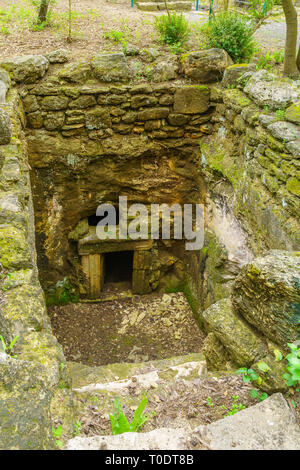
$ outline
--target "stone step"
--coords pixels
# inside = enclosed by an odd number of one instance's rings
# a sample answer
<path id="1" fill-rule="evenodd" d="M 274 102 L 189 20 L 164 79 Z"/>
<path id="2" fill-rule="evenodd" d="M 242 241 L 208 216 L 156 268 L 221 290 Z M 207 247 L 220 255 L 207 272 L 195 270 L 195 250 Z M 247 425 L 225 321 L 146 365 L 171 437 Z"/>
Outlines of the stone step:
<path id="1" fill-rule="evenodd" d="M 145 0 L 147 1 L 139 2 L 136 4 L 138 9 L 144 11 L 161 11 L 165 10 L 165 4 L 160 2 L 150 1 Z M 170 10 L 182 11 L 190 11 L 192 8 L 192 4 L 194 3 L 187 1 L 176 1 L 172 2 L 168 2 L 167 4 Z"/>

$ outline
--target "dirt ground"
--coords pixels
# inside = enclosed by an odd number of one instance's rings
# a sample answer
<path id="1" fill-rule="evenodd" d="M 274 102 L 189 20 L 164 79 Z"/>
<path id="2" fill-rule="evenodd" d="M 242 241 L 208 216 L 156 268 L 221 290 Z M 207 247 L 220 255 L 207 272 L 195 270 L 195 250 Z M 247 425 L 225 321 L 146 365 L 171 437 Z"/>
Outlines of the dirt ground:
<path id="1" fill-rule="evenodd" d="M 32 0 L 0 0 L 0 58 L 16 55 L 32 53 L 45 53 L 60 48 L 68 49 L 70 58 L 74 60 L 84 57 L 91 56 L 100 50 L 111 51 L 122 49 L 121 42 L 105 38 L 105 34 L 113 30 L 123 32 L 124 38 L 129 44 L 135 45 L 142 49 L 152 47 L 163 51 L 168 49 L 160 44 L 153 25 L 155 16 L 161 13 L 141 12 L 135 7 L 131 9 L 130 0 L 72 0 L 73 8 L 72 20 L 73 40 L 70 45 L 66 39 L 68 28 L 68 2 L 64 0 L 56 0 L 51 12 L 50 25 L 42 30 L 36 30 L 35 23 L 38 11 L 32 6 Z M 285 29 L 282 16 L 270 19 L 267 24 L 258 31 L 256 37 L 262 46 L 262 52 L 278 50 L 284 47 Z M 193 11 L 183 13 L 192 25 L 193 34 L 186 48 L 188 50 L 199 49 L 202 41 L 198 27 L 207 20 L 208 15 L 207 11 L 201 10 L 196 13 L 194 1 Z M 207 4 L 209 0 L 202 0 L 199 6 Z"/>
<path id="2" fill-rule="evenodd" d="M 71 361 L 75 361 L 91 365 L 100 365 L 121 362 L 138 362 L 159 359 L 196 352 L 200 352 L 204 337 L 204 333 L 199 330 L 189 305 L 182 293 L 173 294 L 138 296 L 125 300 L 119 300 L 96 303 L 81 304 L 71 304 L 64 306 L 50 308 L 49 313 L 54 333 L 63 348 L 66 358 Z"/>
<path id="3" fill-rule="evenodd" d="M 143 432 L 150 431 L 156 428 L 165 427 L 177 428 L 183 427 L 192 429 L 202 424 L 208 424 L 224 417 L 234 412 L 236 406 L 238 410 L 246 408 L 258 402 L 251 398 L 249 392 L 251 388 L 243 383 L 239 376 L 230 375 L 217 378 L 196 379 L 191 381 L 179 380 L 170 383 L 166 383 L 158 390 L 148 392 L 148 403 L 145 412 L 150 416 L 154 414 L 143 427 Z M 98 408 L 98 402 L 102 403 L 108 398 L 103 394 L 98 394 L 93 397 L 93 403 L 87 404 L 80 420 L 82 427 L 80 436 L 87 436 L 111 434 L 111 427 L 108 413 L 113 413 L 113 398 L 104 413 L 102 407 Z M 127 404 L 123 405 L 123 411 L 127 418 L 131 421 L 136 407 L 129 404 L 127 399 Z M 125 400 L 121 398 L 121 404 Z"/>

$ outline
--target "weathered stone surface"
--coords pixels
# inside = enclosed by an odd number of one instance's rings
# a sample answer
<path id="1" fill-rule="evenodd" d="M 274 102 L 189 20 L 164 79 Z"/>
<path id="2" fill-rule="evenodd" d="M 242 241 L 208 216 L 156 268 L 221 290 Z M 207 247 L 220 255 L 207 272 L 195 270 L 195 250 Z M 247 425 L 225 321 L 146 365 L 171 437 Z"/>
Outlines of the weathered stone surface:
<path id="1" fill-rule="evenodd" d="M 244 90 L 255 102 L 261 106 L 268 106 L 272 109 L 280 109 L 285 108 L 290 104 L 296 101 L 298 97 L 297 89 L 287 81 L 283 79 L 279 80 L 278 77 L 264 70 L 260 70 L 252 75 Z"/>
<path id="2" fill-rule="evenodd" d="M 171 125 L 176 126 L 181 126 L 186 124 L 189 121 L 190 117 L 183 114 L 179 114 L 171 113 L 168 117 L 168 121 Z"/>
<path id="3" fill-rule="evenodd" d="M 289 252 L 272 250 L 265 256 L 256 258 L 246 266 L 237 278 L 234 285 L 232 299 L 235 311 L 239 313 L 250 323 L 271 340 L 286 348 L 286 343 L 294 341 L 299 336 L 299 326 L 297 326 L 297 317 L 299 321 L 300 283 L 300 257 L 299 252 Z"/>
<path id="4" fill-rule="evenodd" d="M 8 74 L 5 69 L 0 69 L 0 104 L 5 103 L 6 99 L 7 90 L 9 89 L 10 85 L 10 79 Z"/>
<path id="5" fill-rule="evenodd" d="M 34 112 L 38 110 L 39 110 L 39 104 L 36 96 L 34 95 L 28 95 L 22 100 L 25 112 L 28 113 Z"/>
<path id="6" fill-rule="evenodd" d="M 86 114 L 86 126 L 89 130 L 100 129 L 106 128 L 111 126 L 111 118 L 109 113 L 108 110 L 100 108 L 96 108 L 96 109 L 88 111 Z"/>
<path id="7" fill-rule="evenodd" d="M 12 135 L 12 128 L 11 124 L 10 117 L 7 112 L 0 108 L 0 145 L 4 145 L 10 143 Z"/>
<path id="8" fill-rule="evenodd" d="M 247 96 L 241 91 L 237 89 L 228 89 L 224 91 L 223 96 L 224 104 L 229 108 L 231 108 L 238 113 L 242 111 L 242 109 L 250 105 L 252 103 L 251 102 Z"/>
<path id="9" fill-rule="evenodd" d="M 51 53 L 46 54 L 46 57 L 50 63 L 64 63 L 68 62 L 68 51 L 64 49 L 59 49 L 55 50 L 50 52 Z"/>
<path id="10" fill-rule="evenodd" d="M 42 113 L 40 111 L 36 111 L 26 115 L 26 119 L 27 127 L 35 129 L 39 129 L 43 127 L 44 122 Z"/>
<path id="11" fill-rule="evenodd" d="M 294 124 L 289 122 L 282 121 L 278 121 L 268 125 L 267 128 L 272 135 L 277 139 L 283 140 L 289 142 L 289 141 L 300 140 L 300 128 Z"/>
<path id="12" fill-rule="evenodd" d="M 60 128 L 64 125 L 65 119 L 65 114 L 62 112 L 49 112 L 44 119 L 44 127 L 48 130 L 54 130 Z"/>
<path id="13" fill-rule="evenodd" d="M 287 386 L 285 380 L 284 382 L 283 376 L 286 372 L 286 366 L 284 362 L 280 361 L 276 361 L 275 357 L 270 354 L 263 358 L 257 363 L 251 365 L 251 368 L 256 371 L 260 378 L 261 378 L 261 382 L 259 384 L 259 388 L 270 394 L 276 392 L 283 392 L 287 390 Z M 264 373 L 259 366 L 261 361 L 270 368 Z"/>
<path id="14" fill-rule="evenodd" d="M 287 108 L 285 112 L 285 117 L 287 120 L 295 123 L 298 124 L 300 123 L 300 101 L 297 102 Z"/>
<path id="15" fill-rule="evenodd" d="M 222 86 L 226 87 L 234 85 L 237 85 L 237 79 L 241 77 L 244 73 L 249 72 L 255 72 L 256 68 L 256 64 L 232 64 L 234 65 L 229 65 L 225 70 L 222 82 Z"/>
<path id="16" fill-rule="evenodd" d="M 300 450 L 300 429 L 295 416 L 282 395 L 277 393 L 260 403 L 237 413 L 236 414 L 217 421 L 206 426 L 200 426 L 194 430 L 194 436 L 200 435 L 211 450 Z"/>
<path id="17" fill-rule="evenodd" d="M 266 355 L 267 349 L 260 337 L 255 332 L 242 318 L 233 311 L 230 299 L 222 299 L 205 310 L 202 314 L 207 330 L 214 333 L 217 338 L 225 347 L 236 364 L 242 366 L 246 366 L 251 364 L 265 355 Z"/>
<path id="18" fill-rule="evenodd" d="M 145 449 L 150 450 L 154 449 L 177 450 L 181 450 L 185 448 L 184 439 L 186 432 L 184 429 L 179 428 L 175 430 L 166 428 L 159 428 L 146 433 L 126 433 L 115 436 L 95 436 L 86 438 L 80 437 L 76 437 L 68 441 L 67 448 L 69 450 L 98 450 L 103 449 L 112 450 L 140 450 Z"/>
<path id="19" fill-rule="evenodd" d="M 123 53 L 114 53 L 110 54 L 99 54 L 94 57 L 91 62 L 94 74 L 97 79 L 106 82 L 121 82 L 128 81 L 131 77 L 130 69 L 127 64 L 126 59 Z"/>
<path id="20" fill-rule="evenodd" d="M 181 61 L 184 74 L 189 78 L 200 83 L 210 83 L 222 79 L 224 70 L 233 62 L 227 53 L 227 52 L 221 49 L 212 48 L 212 49 L 192 52 L 181 56 Z"/>
<path id="21" fill-rule="evenodd" d="M 28 55 L 24 56 L 18 56 L 13 58 L 9 58 L 2 61 L 0 65 L 9 72 L 13 80 L 17 82 L 29 83 L 33 83 L 44 76 L 49 66 L 49 63 L 45 56 L 39 55 Z"/>
<path id="22" fill-rule="evenodd" d="M 68 97 L 64 96 L 48 96 L 42 99 L 42 107 L 43 109 L 52 111 L 61 110 L 67 108 L 69 101 L 70 101 Z"/>
<path id="23" fill-rule="evenodd" d="M 156 107 L 157 108 L 146 109 L 142 111 L 138 112 L 138 120 L 141 121 L 153 120 L 165 118 L 167 117 L 169 113 L 169 109 L 168 108 L 164 108 Z"/>
<path id="24" fill-rule="evenodd" d="M 69 104 L 69 108 L 74 109 L 84 109 L 96 105 L 96 100 L 94 96 L 90 95 L 81 95 L 81 96 L 73 101 Z"/>
<path id="25" fill-rule="evenodd" d="M 202 351 L 205 357 L 208 370 L 221 370 L 226 368 L 226 362 L 230 360 L 228 354 L 222 344 L 215 335 L 214 333 L 209 333 L 203 342 Z"/>
<path id="26" fill-rule="evenodd" d="M 62 70 L 61 68 L 58 72 L 58 77 L 68 82 L 75 83 L 84 83 L 91 75 L 91 65 L 84 61 L 79 61 L 77 62 L 66 65 Z"/>
<path id="27" fill-rule="evenodd" d="M 300 138 L 299 140 L 291 141 L 287 143 L 285 145 L 288 151 L 296 158 L 300 158 Z"/>
<path id="28" fill-rule="evenodd" d="M 195 85 L 191 86 L 184 86 L 176 91 L 174 97 L 174 112 L 184 114 L 189 114 L 204 113 L 209 107 L 209 101 L 210 93 L 209 88 L 205 86 L 200 86 Z"/>
<path id="29" fill-rule="evenodd" d="M 159 60 L 153 67 L 152 72 L 151 70 L 151 75 L 154 82 L 162 82 L 171 80 L 177 78 L 178 65 L 177 58 L 173 56 L 169 56 L 171 57 L 164 57 L 164 59 Z"/>

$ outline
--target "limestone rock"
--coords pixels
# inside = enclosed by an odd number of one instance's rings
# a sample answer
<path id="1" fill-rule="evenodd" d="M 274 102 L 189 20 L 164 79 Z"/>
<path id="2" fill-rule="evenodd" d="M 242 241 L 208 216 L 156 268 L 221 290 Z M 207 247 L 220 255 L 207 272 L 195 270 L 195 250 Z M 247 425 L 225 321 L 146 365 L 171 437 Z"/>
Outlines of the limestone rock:
<path id="1" fill-rule="evenodd" d="M 99 54 L 95 56 L 92 60 L 92 66 L 94 74 L 97 79 L 101 81 L 108 82 L 122 82 L 130 80 L 131 74 L 128 66 L 126 60 L 124 53 L 113 53 L 111 54 Z"/>
<path id="2" fill-rule="evenodd" d="M 214 48 L 212 49 L 192 52 L 181 56 L 181 61 L 184 74 L 189 78 L 200 83 L 206 83 L 215 82 L 221 79 L 225 69 L 233 62 L 227 52 L 221 49 Z"/>
<path id="3" fill-rule="evenodd" d="M 69 101 L 70 101 L 68 97 L 64 96 L 48 96 L 42 99 L 42 108 L 46 110 L 53 111 L 61 110 L 67 108 Z"/>
<path id="4" fill-rule="evenodd" d="M 185 447 L 184 439 L 186 432 L 184 429 L 180 428 L 177 429 L 159 428 L 146 433 L 135 433 L 131 432 L 113 436 L 95 436 L 86 438 L 82 437 L 76 437 L 68 441 L 67 450 L 98 450 L 102 449 L 109 450 L 152 450 L 156 449 L 173 450 L 183 450 Z"/>
<path id="5" fill-rule="evenodd" d="M 208 86 L 203 86 L 193 85 L 191 86 L 184 86 L 176 91 L 174 97 L 174 109 L 175 113 L 188 114 L 192 114 L 203 113 L 207 111 L 209 107 L 209 102 L 210 92 Z"/>
<path id="6" fill-rule="evenodd" d="M 6 102 L 6 95 L 10 85 L 10 79 L 8 74 L 5 69 L 0 69 L 0 104 L 2 104 Z"/>
<path id="7" fill-rule="evenodd" d="M 286 348 L 286 343 L 296 340 L 299 334 L 299 326 L 297 326 L 297 322 L 300 297 L 300 256 L 299 252 L 291 252 L 275 250 L 271 250 L 266 256 L 256 258 L 244 268 L 235 281 L 233 289 L 232 301 L 235 311 L 242 315 L 245 319 L 271 340 Z"/>
<path id="8" fill-rule="evenodd" d="M 7 112 L 0 108 L 0 145 L 4 145 L 10 143 L 12 135 L 12 128 L 10 118 Z"/>
<path id="9" fill-rule="evenodd" d="M 109 113 L 107 109 L 96 108 L 96 109 L 91 110 L 86 113 L 86 127 L 90 130 L 101 129 L 106 128 L 111 126 L 111 118 Z"/>
<path id="10" fill-rule="evenodd" d="M 220 370 L 225 369 L 227 360 L 229 360 L 227 352 L 222 344 L 215 335 L 214 333 L 209 333 L 203 342 L 202 351 L 205 357 L 208 369 L 211 370 Z"/>
<path id="11" fill-rule="evenodd" d="M 279 80 L 277 76 L 264 70 L 260 70 L 252 75 L 244 90 L 259 106 L 268 106 L 272 109 L 281 109 L 286 107 L 297 100 L 298 96 L 297 89 L 286 80 L 284 79 Z"/>
<path id="12" fill-rule="evenodd" d="M 287 390 L 286 384 L 283 378 L 283 374 L 287 372 L 286 371 L 285 363 L 281 361 L 276 361 L 275 357 L 269 354 L 269 355 L 263 358 L 257 363 L 251 365 L 251 368 L 257 372 L 262 381 L 259 385 L 259 388 L 270 394 L 276 392 L 283 392 Z M 260 362 L 266 363 L 269 368 L 266 372 L 262 371 L 259 366 Z"/>
<path id="13" fill-rule="evenodd" d="M 60 128 L 64 125 L 65 119 L 65 115 L 63 112 L 59 111 L 59 112 L 48 112 L 44 120 L 44 127 L 48 130 L 54 130 Z"/>
<path id="14" fill-rule="evenodd" d="M 68 82 L 75 83 L 84 83 L 91 75 L 91 67 L 87 62 L 83 61 L 79 61 L 77 62 L 66 65 L 62 70 L 61 68 L 58 72 L 58 77 Z"/>
<path id="15" fill-rule="evenodd" d="M 287 108 L 285 112 L 285 117 L 287 120 L 295 123 L 298 124 L 300 123 L 300 101 L 297 102 Z"/>
<path id="16" fill-rule="evenodd" d="M 64 63 L 68 62 L 68 51 L 64 49 L 60 49 L 52 51 L 50 53 L 46 54 L 46 57 L 50 63 Z"/>
<path id="17" fill-rule="evenodd" d="M 27 55 L 25 56 L 19 56 L 3 60 L 0 65 L 9 72 L 13 80 L 17 82 L 29 83 L 33 83 L 43 77 L 48 69 L 49 65 L 49 61 L 44 56 L 40 55 Z"/>
<path id="18" fill-rule="evenodd" d="M 283 121 L 278 121 L 268 125 L 267 128 L 269 131 L 275 138 L 289 142 L 289 141 L 300 140 L 300 131 L 299 127 L 292 123 Z"/>
<path id="19" fill-rule="evenodd" d="M 159 60 L 153 67 L 151 74 L 152 77 L 154 82 L 162 82 L 171 80 L 177 78 L 178 64 L 177 59 L 174 55 L 169 57 L 164 57 L 164 59 L 163 60 Z"/>
<path id="20" fill-rule="evenodd" d="M 295 415 L 282 395 L 278 393 L 258 404 L 241 411 L 236 414 L 214 422 L 206 426 L 200 426 L 193 431 L 196 438 L 199 434 L 212 450 L 300 450 L 300 429 L 297 423 Z"/>
<path id="21" fill-rule="evenodd" d="M 296 158 L 300 158 L 300 138 L 299 140 L 291 141 L 286 143 L 286 147 L 289 152 Z"/>
<path id="22" fill-rule="evenodd" d="M 222 82 L 222 86 L 226 87 L 238 84 L 237 83 L 237 79 L 241 77 L 244 73 L 251 72 L 255 72 L 256 68 L 255 64 L 232 64 L 234 65 L 229 65 L 225 70 Z"/>
<path id="23" fill-rule="evenodd" d="M 240 316 L 235 313 L 232 307 L 230 299 L 222 299 L 205 310 L 202 314 L 207 330 L 214 333 L 217 338 L 223 345 L 229 353 L 231 357 L 237 365 L 242 366 L 250 365 L 257 360 L 266 355 L 267 349 L 260 337 L 255 332 Z"/>

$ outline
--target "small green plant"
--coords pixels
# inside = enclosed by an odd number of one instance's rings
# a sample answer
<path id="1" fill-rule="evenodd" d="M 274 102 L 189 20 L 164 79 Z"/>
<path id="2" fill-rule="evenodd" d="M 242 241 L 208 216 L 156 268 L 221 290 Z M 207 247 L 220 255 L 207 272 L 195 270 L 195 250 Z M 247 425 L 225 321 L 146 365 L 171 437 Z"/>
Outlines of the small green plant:
<path id="1" fill-rule="evenodd" d="M 74 290 L 70 284 L 67 276 L 64 279 L 57 282 L 54 288 L 49 289 L 47 296 L 47 305 L 65 305 L 74 302 L 78 302 L 78 295 L 74 291 Z"/>
<path id="2" fill-rule="evenodd" d="M 13 339 L 9 345 L 6 345 L 6 343 L 2 335 L 0 335 L 0 340 L 1 342 L 5 353 L 9 355 L 9 356 L 13 358 L 17 358 L 17 356 L 15 355 L 13 355 L 13 349 L 15 344 L 19 337 L 20 336 L 17 336 Z"/>
<path id="3" fill-rule="evenodd" d="M 225 416 L 230 416 L 236 414 L 237 412 L 242 410 L 246 408 L 244 404 L 238 402 L 239 397 L 237 395 L 233 395 L 232 398 L 232 404 L 230 408 L 228 408 L 224 405 L 221 406 L 222 409 L 226 410 L 226 412 Z"/>
<path id="4" fill-rule="evenodd" d="M 144 397 L 141 401 L 139 405 L 134 414 L 132 422 L 130 424 L 128 421 L 122 410 L 123 410 L 122 406 L 119 400 L 115 398 L 114 405 L 114 413 L 109 415 L 110 420 L 112 429 L 112 434 L 114 435 L 121 434 L 127 432 L 137 432 L 155 413 L 153 412 L 150 416 L 143 414 L 146 406 L 148 402 L 148 398 Z"/>
<path id="5" fill-rule="evenodd" d="M 278 65 L 284 61 L 284 52 L 282 51 L 276 51 L 272 54 L 271 55 L 268 51 L 264 56 L 260 56 L 258 62 L 257 60 L 256 69 L 259 70 L 263 69 L 270 70 L 275 66 L 273 65 Z"/>
<path id="6" fill-rule="evenodd" d="M 211 397 L 207 397 L 206 399 L 207 403 L 207 406 L 212 407 L 214 406 L 214 402 L 213 404 Z"/>
<path id="7" fill-rule="evenodd" d="M 119 42 L 121 43 L 125 38 L 125 36 L 123 32 L 122 31 L 114 30 L 110 30 L 103 33 L 103 37 L 106 39 L 111 40 L 115 42 Z"/>
<path id="8" fill-rule="evenodd" d="M 285 118 L 285 111 L 280 109 L 277 109 L 275 115 L 276 113 L 276 118 L 279 120 L 284 120 Z"/>
<path id="9" fill-rule="evenodd" d="M 288 387 L 295 387 L 300 385 L 300 349 L 298 345 L 292 343 L 288 343 L 288 345 L 290 352 L 285 358 L 287 361 L 287 367 L 286 365 L 287 372 L 282 376 L 285 380 Z"/>
<path id="10" fill-rule="evenodd" d="M 258 374 L 252 369 L 250 368 L 241 368 L 236 371 L 236 374 L 242 374 L 242 379 L 244 383 L 249 384 L 249 383 L 257 381 L 259 378 Z"/>
<path id="11" fill-rule="evenodd" d="M 52 434 L 55 440 L 56 445 L 60 448 L 62 448 L 62 444 L 63 445 L 60 439 L 61 437 L 62 431 L 62 427 L 60 424 L 59 426 L 55 428 L 52 425 Z"/>
<path id="12" fill-rule="evenodd" d="M 175 12 L 168 15 L 162 15 L 155 18 L 155 27 L 159 34 L 161 42 L 165 44 L 172 45 L 180 44 L 181 46 L 185 44 L 189 39 L 191 34 L 191 30 L 188 22 L 182 14 L 178 14 Z"/>
<path id="13" fill-rule="evenodd" d="M 268 398 L 268 394 L 265 392 L 260 392 L 260 391 L 256 389 L 252 389 L 250 392 L 250 394 L 251 398 L 258 399 L 259 402 L 261 402 L 267 398 Z"/>
<path id="14" fill-rule="evenodd" d="M 73 434 L 74 437 L 79 436 L 82 428 L 82 426 L 81 422 L 77 421 L 74 425 L 74 429 Z"/>
<path id="15" fill-rule="evenodd" d="M 253 25 L 246 17 L 235 12 L 229 11 L 225 12 L 220 12 L 201 28 L 202 33 L 206 39 L 207 45 L 210 48 L 218 48 L 226 50 L 227 52 L 235 62 L 248 61 L 250 60 L 255 50 L 255 43 L 252 36 L 253 34 Z"/>

